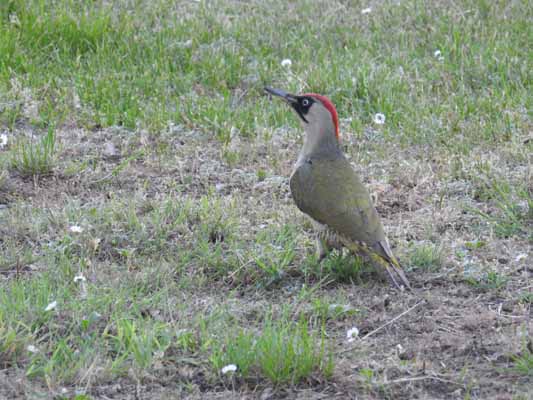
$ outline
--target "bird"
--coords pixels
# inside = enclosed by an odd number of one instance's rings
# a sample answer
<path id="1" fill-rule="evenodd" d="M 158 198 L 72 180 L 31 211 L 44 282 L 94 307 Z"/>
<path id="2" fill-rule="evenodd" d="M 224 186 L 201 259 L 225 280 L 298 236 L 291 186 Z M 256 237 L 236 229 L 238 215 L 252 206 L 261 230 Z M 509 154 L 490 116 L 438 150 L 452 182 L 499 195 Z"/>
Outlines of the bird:
<path id="1" fill-rule="evenodd" d="M 340 143 L 338 114 L 334 105 L 326 96 L 313 93 L 306 93 L 299 95 L 289 94 L 283 90 L 265 87 L 265 92 L 284 100 L 298 116 L 305 132 L 303 144 L 290 177 L 289 184 L 292 197 L 297 207 L 312 220 L 316 233 L 317 256 L 320 263 L 331 250 L 345 248 L 369 261 L 392 285 L 401 290 L 411 289 L 410 284 L 401 265 L 391 249 L 379 216 L 375 208 L 369 192 L 343 152 Z"/>

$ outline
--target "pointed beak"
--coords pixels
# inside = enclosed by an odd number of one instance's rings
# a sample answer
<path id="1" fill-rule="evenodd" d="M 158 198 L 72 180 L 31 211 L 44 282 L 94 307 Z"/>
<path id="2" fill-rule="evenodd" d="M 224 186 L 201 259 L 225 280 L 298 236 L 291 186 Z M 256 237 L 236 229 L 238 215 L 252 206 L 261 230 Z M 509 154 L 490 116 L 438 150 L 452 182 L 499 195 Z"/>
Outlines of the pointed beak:
<path id="1" fill-rule="evenodd" d="M 280 97 L 285 100 L 288 104 L 294 104 L 298 102 L 298 101 L 295 95 L 290 94 L 280 89 L 276 89 L 268 87 L 265 87 L 264 90 L 268 93 L 272 95 Z"/>

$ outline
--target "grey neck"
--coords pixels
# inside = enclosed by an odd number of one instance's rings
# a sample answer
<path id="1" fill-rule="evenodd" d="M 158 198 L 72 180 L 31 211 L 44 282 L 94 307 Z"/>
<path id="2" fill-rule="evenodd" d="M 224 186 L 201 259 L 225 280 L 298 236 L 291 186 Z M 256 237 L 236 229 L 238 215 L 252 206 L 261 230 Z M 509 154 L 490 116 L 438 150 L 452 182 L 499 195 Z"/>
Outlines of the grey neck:
<path id="1" fill-rule="evenodd" d="M 334 133 L 332 132 L 315 132 L 307 128 L 303 146 L 299 154 L 298 163 L 310 159 L 336 159 L 343 154 L 338 141 Z"/>

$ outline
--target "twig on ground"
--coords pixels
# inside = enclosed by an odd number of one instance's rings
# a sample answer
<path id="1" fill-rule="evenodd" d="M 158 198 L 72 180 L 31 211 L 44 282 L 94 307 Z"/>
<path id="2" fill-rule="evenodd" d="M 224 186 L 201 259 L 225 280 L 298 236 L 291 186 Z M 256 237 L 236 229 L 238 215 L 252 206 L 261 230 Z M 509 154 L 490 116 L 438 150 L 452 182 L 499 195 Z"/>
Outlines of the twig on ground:
<path id="1" fill-rule="evenodd" d="M 427 300 L 423 299 L 416 303 L 411 307 L 395 317 L 391 319 L 391 320 L 375 329 L 367 334 L 361 338 L 361 342 L 362 341 L 375 334 L 396 321 L 413 310 L 421 304 Z M 353 350 L 358 347 L 356 346 L 358 345 L 354 346 L 349 347 L 351 348 L 341 350 L 335 353 L 338 354 L 342 354 Z"/>
<path id="2" fill-rule="evenodd" d="M 424 375 L 422 376 L 413 377 L 407 378 L 402 378 L 390 381 L 382 382 L 384 384 L 393 384 L 411 382 L 425 380 L 434 380 L 445 383 L 450 383 L 459 386 L 463 387 L 466 386 L 462 383 L 446 379 L 441 378 L 437 376 L 431 375 Z"/>
<path id="3" fill-rule="evenodd" d="M 395 317 L 386 323 L 382 325 L 374 330 L 366 334 L 361 340 L 363 340 L 373 335 L 381 330 L 387 326 L 393 323 L 400 318 L 413 310 L 425 301 L 425 299 L 422 299 L 416 303 L 411 307 L 405 311 Z"/>

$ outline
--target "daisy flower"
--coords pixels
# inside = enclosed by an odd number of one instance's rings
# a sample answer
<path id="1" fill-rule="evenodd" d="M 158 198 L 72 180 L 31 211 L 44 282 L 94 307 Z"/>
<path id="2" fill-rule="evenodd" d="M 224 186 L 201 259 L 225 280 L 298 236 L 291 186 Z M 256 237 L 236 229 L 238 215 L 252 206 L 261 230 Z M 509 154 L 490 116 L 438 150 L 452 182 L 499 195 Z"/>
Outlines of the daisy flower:
<path id="1" fill-rule="evenodd" d="M 382 113 L 376 113 L 374 116 L 373 120 L 375 124 L 379 125 L 383 125 L 384 124 L 386 119 L 384 114 Z"/>
<path id="2" fill-rule="evenodd" d="M 0 134 L 0 149 L 5 148 L 3 147 L 7 146 L 8 140 L 8 138 L 6 134 Z"/>
<path id="3" fill-rule="evenodd" d="M 52 301 L 54 302 L 49 303 L 46 307 L 44 311 L 49 311 L 54 310 L 57 306 L 57 301 Z"/>
<path id="4" fill-rule="evenodd" d="M 353 327 L 347 331 L 346 335 L 348 342 L 353 342 L 355 339 L 359 334 L 359 330 L 357 327 Z"/>
<path id="5" fill-rule="evenodd" d="M 224 374 L 228 373 L 229 372 L 235 372 L 237 370 L 237 366 L 234 364 L 230 364 L 225 366 L 221 369 L 221 373 Z"/>
<path id="6" fill-rule="evenodd" d="M 289 59 L 283 59 L 281 62 L 281 66 L 286 68 L 290 68 L 292 64 L 292 61 Z"/>

